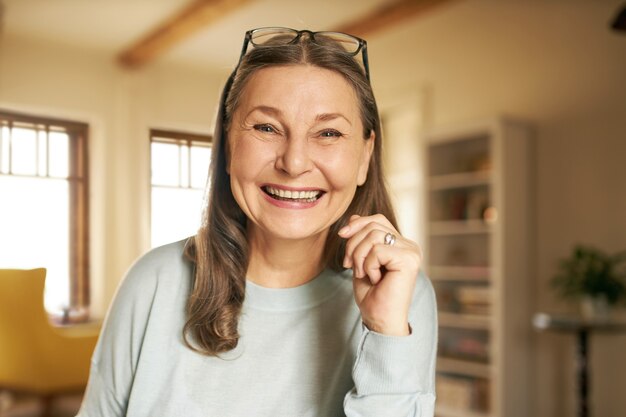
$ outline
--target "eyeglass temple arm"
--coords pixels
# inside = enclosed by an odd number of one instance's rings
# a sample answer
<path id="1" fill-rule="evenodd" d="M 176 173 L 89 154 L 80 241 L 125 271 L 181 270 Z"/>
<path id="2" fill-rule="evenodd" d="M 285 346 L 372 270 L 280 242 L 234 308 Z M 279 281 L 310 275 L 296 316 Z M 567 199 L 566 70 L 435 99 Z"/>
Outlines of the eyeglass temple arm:
<path id="1" fill-rule="evenodd" d="M 251 32 L 247 32 L 244 38 L 242 49 L 238 62 L 235 68 L 229 77 L 225 85 L 220 101 L 220 109 L 222 113 L 222 119 L 225 115 L 225 109 L 227 98 L 231 88 L 234 81 L 235 76 L 248 47 L 251 35 Z"/>
<path id="2" fill-rule="evenodd" d="M 251 34 L 248 31 L 244 39 L 244 42 L 242 48 L 237 66 L 235 70 L 238 68 L 245 54 L 246 54 L 250 39 Z"/>
<path id="3" fill-rule="evenodd" d="M 367 49 L 367 44 L 366 42 L 363 46 L 362 53 L 363 63 L 367 79 L 370 84 L 371 84 L 370 74 Z"/>

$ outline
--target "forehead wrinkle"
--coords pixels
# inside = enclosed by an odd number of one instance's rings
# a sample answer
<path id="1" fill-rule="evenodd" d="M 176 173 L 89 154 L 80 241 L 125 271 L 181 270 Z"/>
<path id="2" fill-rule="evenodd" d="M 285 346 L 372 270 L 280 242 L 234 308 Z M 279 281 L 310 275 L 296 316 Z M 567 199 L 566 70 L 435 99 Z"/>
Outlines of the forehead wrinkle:
<path id="1" fill-rule="evenodd" d="M 297 88 L 279 89 L 284 96 L 295 97 L 295 100 L 289 100 L 283 101 L 271 94 L 269 98 L 263 88 L 267 86 L 262 83 L 251 82 L 244 88 L 242 106 L 247 107 L 243 102 L 247 102 L 251 107 L 243 119 L 249 118 L 254 111 L 259 111 L 263 114 L 274 117 L 284 124 L 283 128 L 288 128 L 299 130 L 299 126 L 304 129 L 311 129 L 316 123 L 340 119 L 344 119 L 352 129 L 354 123 L 360 121 L 360 114 L 358 100 L 356 93 L 350 85 L 346 85 L 347 89 L 345 98 L 350 97 L 354 102 L 355 108 L 343 109 L 336 108 L 332 99 L 319 101 L 319 96 L 332 96 L 337 89 L 336 85 L 323 85 L 321 93 L 319 85 L 311 85 L 305 83 Z M 258 77 L 265 77 L 267 72 L 275 68 L 267 68 L 253 74 L 251 80 L 258 81 Z M 317 72 L 326 70 L 314 68 Z M 262 93 L 258 92 L 258 88 L 262 88 Z M 318 103 L 324 104 L 318 108 Z M 311 107 L 317 107 L 317 112 Z M 280 67 L 275 70 L 281 70 L 284 68 Z M 336 78 L 327 76 L 329 79 Z M 347 81 L 340 79 L 345 83 Z M 278 100 L 277 104 L 274 99 Z"/>

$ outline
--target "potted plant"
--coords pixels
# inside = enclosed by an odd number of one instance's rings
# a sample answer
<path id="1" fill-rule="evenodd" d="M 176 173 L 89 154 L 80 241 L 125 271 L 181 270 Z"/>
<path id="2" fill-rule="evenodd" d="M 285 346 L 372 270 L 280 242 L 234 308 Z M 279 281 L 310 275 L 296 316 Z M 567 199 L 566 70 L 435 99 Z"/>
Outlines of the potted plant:
<path id="1" fill-rule="evenodd" d="M 552 278 L 552 284 L 564 297 L 581 300 L 582 313 L 584 318 L 594 320 L 608 318 L 610 307 L 626 300 L 626 270 L 621 266 L 626 260 L 626 251 L 610 255 L 598 249 L 582 245 L 575 245 L 570 257 L 560 261 L 558 274 Z"/>

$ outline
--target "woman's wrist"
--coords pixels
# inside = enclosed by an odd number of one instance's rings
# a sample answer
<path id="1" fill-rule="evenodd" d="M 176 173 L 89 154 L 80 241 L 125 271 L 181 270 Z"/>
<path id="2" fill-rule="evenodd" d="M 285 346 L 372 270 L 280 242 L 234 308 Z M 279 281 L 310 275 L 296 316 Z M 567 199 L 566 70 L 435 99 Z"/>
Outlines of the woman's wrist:
<path id="1" fill-rule="evenodd" d="M 363 323 L 369 330 L 383 335 L 390 336 L 408 336 L 411 332 L 410 327 L 407 320 L 403 320 L 402 322 L 392 323 L 378 323 L 370 321 L 363 319 Z"/>

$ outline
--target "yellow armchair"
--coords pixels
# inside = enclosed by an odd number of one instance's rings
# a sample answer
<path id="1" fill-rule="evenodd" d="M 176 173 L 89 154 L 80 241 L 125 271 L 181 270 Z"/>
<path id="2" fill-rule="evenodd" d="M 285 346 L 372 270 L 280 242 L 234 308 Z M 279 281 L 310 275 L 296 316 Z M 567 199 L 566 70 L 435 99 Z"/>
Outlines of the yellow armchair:
<path id="1" fill-rule="evenodd" d="M 45 397 L 84 389 L 88 379 L 91 358 L 98 336 L 99 329 L 95 326 L 79 329 L 59 329 L 50 325 L 43 301 L 46 269 L 20 270 L 0 269 L 0 388 L 36 394 Z"/>

